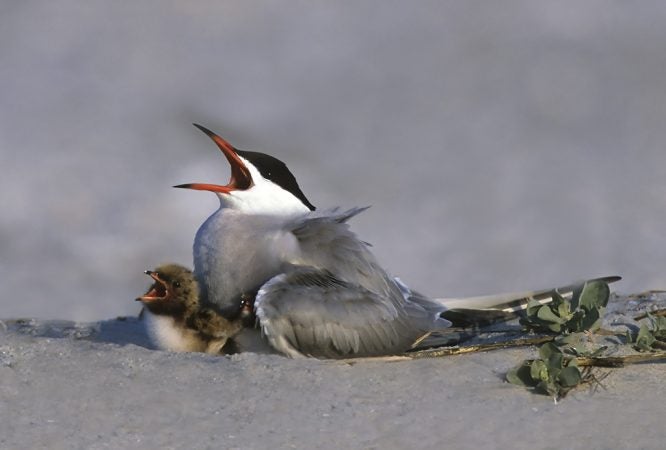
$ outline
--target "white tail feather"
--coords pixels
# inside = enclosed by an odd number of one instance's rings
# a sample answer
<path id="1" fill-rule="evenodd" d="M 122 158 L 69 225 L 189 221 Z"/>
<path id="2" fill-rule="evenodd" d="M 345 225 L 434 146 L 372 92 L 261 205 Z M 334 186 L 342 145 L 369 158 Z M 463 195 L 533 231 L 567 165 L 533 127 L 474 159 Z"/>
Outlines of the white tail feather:
<path id="1" fill-rule="evenodd" d="M 609 284 L 621 280 L 620 276 L 607 276 L 568 284 L 568 285 L 556 288 L 520 292 L 462 298 L 441 298 L 432 300 L 443 305 L 448 309 L 497 309 L 506 312 L 516 312 L 525 309 L 529 301 L 533 299 L 537 300 L 541 303 L 549 303 L 552 299 L 552 292 L 555 290 L 561 295 L 566 298 L 571 296 L 575 287 L 590 281 L 603 281 Z"/>

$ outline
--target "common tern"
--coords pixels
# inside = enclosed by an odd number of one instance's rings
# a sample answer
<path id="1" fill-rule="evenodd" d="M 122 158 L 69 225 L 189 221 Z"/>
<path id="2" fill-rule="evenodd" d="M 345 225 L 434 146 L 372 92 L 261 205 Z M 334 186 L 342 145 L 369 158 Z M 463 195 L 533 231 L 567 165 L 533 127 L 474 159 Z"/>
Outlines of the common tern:
<path id="1" fill-rule="evenodd" d="M 174 187 L 214 192 L 219 197 L 220 206 L 197 231 L 193 247 L 195 275 L 201 286 L 202 301 L 231 319 L 237 317 L 242 305 L 249 298 L 255 298 L 254 308 L 263 334 L 273 348 L 291 357 L 309 356 L 335 358 L 389 355 L 410 350 L 431 333 L 442 331 L 452 324 L 441 315 L 451 306 L 463 309 L 493 309 L 511 311 L 521 309 L 533 295 L 545 300 L 552 289 L 463 299 L 431 299 L 414 291 L 385 271 L 372 254 L 367 243 L 361 240 L 349 229 L 347 221 L 367 208 L 317 211 L 307 199 L 284 163 L 269 155 L 238 150 L 215 133 L 199 125 L 195 125 L 215 142 L 231 166 L 231 179 L 226 185 L 199 183 L 182 184 Z M 565 295 L 571 286 L 565 286 L 560 293 Z M 603 280 L 616 281 L 615 276 Z"/>
<path id="2" fill-rule="evenodd" d="M 213 132 L 198 126 L 217 144 L 231 165 L 231 179 L 227 185 L 192 183 L 176 187 L 216 192 L 221 207 L 203 223 L 196 235 L 194 245 L 195 274 L 202 287 L 202 300 L 218 308 L 228 317 L 236 317 L 244 298 L 256 296 L 255 309 L 263 334 L 275 349 L 290 356 L 342 357 L 383 355 L 403 352 L 432 332 L 446 329 L 451 323 L 440 317 L 445 307 L 418 294 L 407 295 L 376 261 L 367 244 L 350 231 L 347 221 L 365 209 L 314 211 L 285 165 L 274 158 L 263 155 L 262 162 L 271 161 L 261 166 L 253 154 L 239 151 Z M 285 184 L 284 179 L 294 180 L 292 185 Z"/>
<path id="3" fill-rule="evenodd" d="M 135 299 L 144 303 L 146 310 L 144 317 L 149 335 L 158 348 L 180 352 L 204 352 L 212 354 L 231 353 L 236 349 L 232 339 L 243 327 L 241 319 L 230 321 L 212 309 L 204 307 L 200 304 L 198 283 L 189 269 L 176 264 L 165 264 L 154 269 L 145 271 L 154 281 L 145 294 Z"/>

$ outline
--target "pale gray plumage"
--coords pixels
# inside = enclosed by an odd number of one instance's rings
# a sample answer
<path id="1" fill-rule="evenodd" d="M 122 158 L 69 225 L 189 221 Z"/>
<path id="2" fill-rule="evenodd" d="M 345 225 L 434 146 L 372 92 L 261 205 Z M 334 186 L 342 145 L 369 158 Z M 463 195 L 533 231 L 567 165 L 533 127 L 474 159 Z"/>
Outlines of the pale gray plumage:
<path id="1" fill-rule="evenodd" d="M 225 315 L 234 316 L 238 313 L 242 300 L 247 296 L 253 297 L 263 283 L 282 271 L 285 262 L 280 258 L 280 254 L 293 254 L 295 250 L 295 239 L 279 226 L 283 224 L 270 215 L 250 215 L 239 213 L 233 209 L 223 208 L 214 213 L 198 230 L 194 244 L 194 260 L 195 274 L 200 281 L 202 302 L 216 306 Z"/>
<path id="2" fill-rule="evenodd" d="M 222 262 L 227 270 L 231 261 L 224 262 L 214 256 L 222 254 L 233 254 L 234 270 L 217 271 L 215 276 L 208 275 L 208 301 L 221 307 L 228 308 L 228 298 L 238 298 L 241 294 L 258 291 L 255 307 L 262 329 L 272 346 L 290 356 L 304 355 L 333 358 L 338 357 L 381 355 L 404 352 L 422 337 L 430 332 L 444 329 L 451 324 L 439 315 L 445 310 L 443 306 L 417 294 L 406 295 L 396 281 L 383 270 L 368 248 L 368 244 L 358 239 L 345 221 L 366 209 L 356 208 L 346 211 L 333 211 L 298 214 L 276 220 L 275 216 L 240 215 L 232 221 L 243 233 L 216 233 L 216 248 L 224 250 L 218 254 L 205 250 L 197 252 L 203 271 Z M 222 215 L 231 211 L 221 210 Z"/>

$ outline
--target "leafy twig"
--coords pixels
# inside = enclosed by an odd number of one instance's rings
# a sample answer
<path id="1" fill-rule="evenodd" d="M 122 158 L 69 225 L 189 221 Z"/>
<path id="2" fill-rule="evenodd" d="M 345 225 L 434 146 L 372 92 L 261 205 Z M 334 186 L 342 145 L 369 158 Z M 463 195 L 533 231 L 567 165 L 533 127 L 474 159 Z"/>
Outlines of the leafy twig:
<path id="1" fill-rule="evenodd" d="M 651 313 L 647 313 L 646 316 L 650 321 L 650 327 L 646 323 L 642 324 L 638 332 L 635 336 L 628 332 L 627 333 L 627 341 L 633 343 L 634 349 L 640 352 L 647 352 L 652 351 L 655 349 L 662 349 L 666 348 L 666 316 L 655 316 Z"/>
<path id="2" fill-rule="evenodd" d="M 575 287 L 570 298 L 565 298 L 556 291 L 552 291 L 552 299 L 550 303 L 542 304 L 536 300 L 532 300 L 527 304 L 526 315 L 520 322 L 527 328 L 536 331 L 542 331 L 560 333 L 567 333 L 597 330 L 601 324 L 603 315 L 610 296 L 610 290 L 607 283 L 598 280 L 594 280 Z"/>
<path id="3" fill-rule="evenodd" d="M 562 398 L 572 389 L 582 383 L 592 381 L 589 377 L 584 375 L 577 366 L 577 358 L 567 356 L 553 343 L 545 343 L 539 349 L 539 359 L 527 360 L 512 369 L 506 374 L 506 378 L 510 383 L 535 389 L 536 392 L 551 396 L 557 399 Z"/>

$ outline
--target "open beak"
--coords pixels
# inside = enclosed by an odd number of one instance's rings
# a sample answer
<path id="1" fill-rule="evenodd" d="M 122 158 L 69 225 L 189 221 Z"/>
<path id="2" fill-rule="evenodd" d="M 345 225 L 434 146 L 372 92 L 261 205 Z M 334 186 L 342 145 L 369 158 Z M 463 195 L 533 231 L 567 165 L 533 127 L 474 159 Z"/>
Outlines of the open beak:
<path id="1" fill-rule="evenodd" d="M 248 189 L 252 186 L 253 181 L 248 168 L 240 158 L 237 153 L 235 148 L 225 140 L 213 132 L 202 126 L 197 124 L 192 124 L 203 132 L 213 140 L 222 152 L 230 164 L 231 170 L 230 182 L 226 185 L 219 185 L 204 183 L 190 183 L 173 186 L 177 188 L 212 191 L 212 192 L 228 194 L 235 190 L 244 190 Z"/>
<path id="2" fill-rule="evenodd" d="M 142 296 L 136 298 L 136 301 L 141 301 L 145 303 L 158 300 L 164 300 L 168 296 L 169 292 L 167 287 L 167 283 L 160 278 L 158 273 L 150 270 L 143 271 L 148 275 L 155 281 L 153 285 L 149 288 L 147 293 Z"/>

